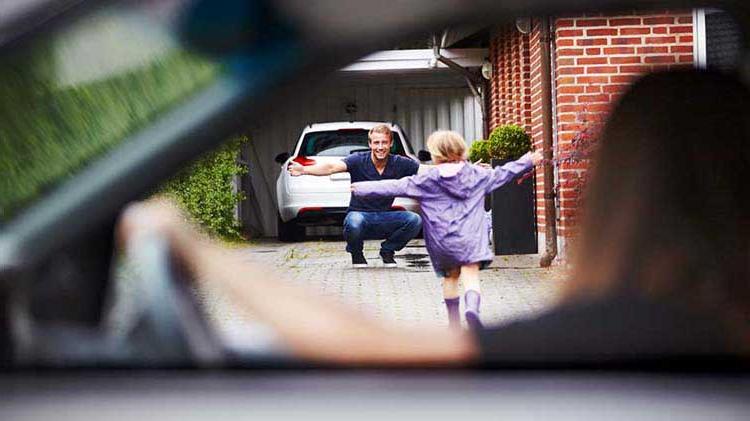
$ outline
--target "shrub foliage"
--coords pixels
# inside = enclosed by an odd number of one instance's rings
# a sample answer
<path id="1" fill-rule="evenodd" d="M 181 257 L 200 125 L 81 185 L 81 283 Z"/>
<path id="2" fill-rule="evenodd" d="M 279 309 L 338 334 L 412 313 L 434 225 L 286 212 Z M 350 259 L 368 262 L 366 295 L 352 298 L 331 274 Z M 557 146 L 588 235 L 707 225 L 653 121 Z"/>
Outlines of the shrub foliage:
<path id="1" fill-rule="evenodd" d="M 469 158 L 471 162 L 475 162 L 480 161 L 486 163 L 490 163 L 492 158 L 490 153 L 489 142 L 486 140 L 475 140 L 471 145 L 469 152 Z"/>
<path id="2" fill-rule="evenodd" d="M 217 150 L 203 157 L 189 167 L 183 170 L 163 186 L 161 191 L 175 200 L 210 234 L 229 240 L 241 239 L 240 225 L 235 216 L 236 205 L 245 198 L 243 191 L 235 191 L 233 181 L 236 177 L 247 173 L 247 168 L 237 162 L 237 156 L 242 145 L 247 141 L 247 137 L 241 136 L 228 142 Z"/>
<path id="3" fill-rule="evenodd" d="M 501 126 L 492 131 L 489 138 L 489 146 L 492 157 L 496 159 L 505 159 L 514 160 L 519 158 L 531 149 L 531 138 L 521 126 L 510 124 Z"/>
<path id="4" fill-rule="evenodd" d="M 503 159 L 514 160 L 519 158 L 531 149 L 531 138 L 521 126 L 510 124 L 498 127 L 492 131 L 488 140 L 479 140 L 472 143 L 469 153 L 469 157 L 472 162 L 479 160 L 486 163 L 490 163 L 492 159 Z"/>

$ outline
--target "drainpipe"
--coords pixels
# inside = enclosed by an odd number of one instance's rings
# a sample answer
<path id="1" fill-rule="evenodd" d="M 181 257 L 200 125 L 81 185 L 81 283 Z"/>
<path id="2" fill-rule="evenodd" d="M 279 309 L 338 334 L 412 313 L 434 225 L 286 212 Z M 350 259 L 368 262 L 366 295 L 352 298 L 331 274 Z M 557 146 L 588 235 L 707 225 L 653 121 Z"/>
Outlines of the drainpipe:
<path id="1" fill-rule="evenodd" d="M 553 146 L 552 85 L 551 48 L 552 38 L 550 28 L 550 19 L 547 15 L 541 18 L 540 52 L 541 56 L 541 88 L 542 104 L 543 138 L 542 152 L 545 159 L 543 166 L 544 182 L 543 188 L 544 192 L 545 216 L 545 236 L 546 250 L 540 261 L 540 267 L 549 267 L 557 254 L 556 205 L 554 187 Z"/>

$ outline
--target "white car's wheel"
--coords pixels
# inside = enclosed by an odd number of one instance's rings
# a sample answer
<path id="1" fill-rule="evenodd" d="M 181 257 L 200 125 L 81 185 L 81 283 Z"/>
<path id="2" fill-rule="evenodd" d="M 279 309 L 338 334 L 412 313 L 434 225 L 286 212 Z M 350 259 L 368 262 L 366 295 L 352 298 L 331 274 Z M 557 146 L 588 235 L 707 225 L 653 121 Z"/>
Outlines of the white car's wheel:
<path id="1" fill-rule="evenodd" d="M 279 215 L 277 221 L 277 229 L 278 237 L 279 241 L 286 242 L 291 242 L 304 240 L 305 234 L 305 227 L 299 225 L 292 220 L 288 222 L 283 221 Z"/>

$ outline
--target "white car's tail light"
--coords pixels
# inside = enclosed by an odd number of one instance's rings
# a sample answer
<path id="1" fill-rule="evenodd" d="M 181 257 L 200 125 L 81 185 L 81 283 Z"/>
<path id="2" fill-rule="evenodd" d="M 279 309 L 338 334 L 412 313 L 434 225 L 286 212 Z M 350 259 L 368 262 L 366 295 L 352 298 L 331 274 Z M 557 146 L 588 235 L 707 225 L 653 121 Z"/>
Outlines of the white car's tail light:
<path id="1" fill-rule="evenodd" d="M 313 165 L 317 162 L 316 161 L 312 159 L 305 156 L 300 155 L 296 157 L 292 160 L 292 161 L 297 163 L 303 166 L 309 166 Z"/>

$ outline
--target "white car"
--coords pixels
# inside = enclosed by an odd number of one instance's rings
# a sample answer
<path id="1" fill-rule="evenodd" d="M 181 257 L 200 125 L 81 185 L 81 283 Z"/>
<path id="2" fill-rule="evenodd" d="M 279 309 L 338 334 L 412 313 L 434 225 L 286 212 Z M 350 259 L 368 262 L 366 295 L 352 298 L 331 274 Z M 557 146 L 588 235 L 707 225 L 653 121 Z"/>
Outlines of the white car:
<path id="1" fill-rule="evenodd" d="M 278 238 L 282 241 L 292 241 L 304 238 L 305 226 L 320 225 L 342 225 L 350 200 L 350 174 L 346 172 L 323 176 L 304 175 L 293 177 L 286 171 L 292 161 L 305 165 L 342 159 L 352 153 L 368 151 L 368 131 L 376 125 L 385 124 L 391 128 L 393 135 L 393 145 L 390 153 L 406 156 L 419 162 L 400 127 L 392 123 L 372 122 L 329 122 L 309 125 L 303 130 L 292 154 L 282 152 L 275 159 L 282 167 L 277 180 L 278 228 Z M 394 209 L 418 211 L 418 202 L 405 198 L 396 198 L 393 205 Z M 429 153 L 420 150 L 419 156 L 423 160 L 429 160 Z"/>

